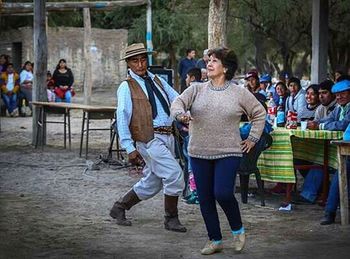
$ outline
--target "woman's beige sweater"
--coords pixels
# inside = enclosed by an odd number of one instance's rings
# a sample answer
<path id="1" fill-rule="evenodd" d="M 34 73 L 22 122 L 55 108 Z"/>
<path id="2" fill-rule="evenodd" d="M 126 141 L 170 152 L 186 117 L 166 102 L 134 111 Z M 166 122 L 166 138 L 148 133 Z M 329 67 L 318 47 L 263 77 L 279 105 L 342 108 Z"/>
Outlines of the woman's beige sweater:
<path id="1" fill-rule="evenodd" d="M 254 96 L 254 95 L 244 88 L 229 82 L 222 88 L 216 88 L 212 86 L 211 81 L 203 83 L 197 83 L 192 85 L 188 88 L 179 96 L 174 101 L 171 106 L 171 113 L 175 118 L 179 115 L 189 111 L 193 119 L 190 123 L 189 128 L 189 143 L 188 152 L 190 156 L 198 158 L 211 159 L 215 159 L 230 156 L 242 156 L 242 153 L 240 144 L 241 140 L 239 128 L 240 120 L 242 114 L 246 114 L 252 125 L 250 133 L 248 138 L 256 143 L 261 136 L 265 123 L 266 112 L 264 108 Z"/>

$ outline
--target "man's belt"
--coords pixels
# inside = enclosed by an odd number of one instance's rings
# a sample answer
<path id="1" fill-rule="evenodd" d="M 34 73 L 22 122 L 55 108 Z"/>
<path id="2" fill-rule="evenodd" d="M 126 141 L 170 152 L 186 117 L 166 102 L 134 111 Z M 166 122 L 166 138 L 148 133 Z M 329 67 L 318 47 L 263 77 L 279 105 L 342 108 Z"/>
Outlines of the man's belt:
<path id="1" fill-rule="evenodd" d="M 171 126 L 162 126 L 158 127 L 155 127 L 154 129 L 154 133 L 161 134 L 170 135 L 174 133 L 173 131 L 173 127 Z"/>

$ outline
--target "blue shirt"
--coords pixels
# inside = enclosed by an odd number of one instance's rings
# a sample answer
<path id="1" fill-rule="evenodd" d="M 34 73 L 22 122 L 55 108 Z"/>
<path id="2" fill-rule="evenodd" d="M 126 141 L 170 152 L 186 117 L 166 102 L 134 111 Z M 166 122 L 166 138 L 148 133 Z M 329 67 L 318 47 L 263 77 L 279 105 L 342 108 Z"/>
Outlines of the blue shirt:
<path id="1" fill-rule="evenodd" d="M 344 106 L 345 107 L 338 106 L 325 118 L 321 119 L 320 122 L 319 129 L 325 130 L 336 131 L 345 131 L 350 122 L 350 103 L 349 103 Z M 342 110 L 344 110 L 345 114 L 344 113 L 341 117 Z"/>
<path id="2" fill-rule="evenodd" d="M 185 80 L 187 75 L 187 72 L 192 68 L 196 67 L 196 60 L 194 59 L 188 59 L 187 57 L 182 59 L 181 60 L 179 64 L 179 70 L 178 72 L 183 80 Z"/>
<path id="3" fill-rule="evenodd" d="M 128 154 L 135 151 L 134 142 L 131 137 L 131 133 L 129 127 L 131 119 L 132 113 L 132 103 L 130 90 L 127 81 L 123 81 L 120 85 L 117 91 L 117 110 L 116 112 L 117 124 L 116 124 L 120 140 L 121 147 L 125 149 Z M 164 111 L 162 106 L 159 100 L 155 95 L 156 104 L 158 113 L 155 119 L 153 119 L 153 127 L 166 126 L 171 126 L 173 119 Z M 166 81 L 159 77 L 161 81 L 164 90 L 161 89 L 154 80 L 155 75 L 149 72 L 147 72 L 152 79 L 155 84 L 160 90 L 166 100 L 169 101 L 169 106 L 174 99 L 179 95 Z M 136 80 L 141 87 L 143 91 L 148 98 L 148 95 L 143 78 L 137 75 L 129 69 L 129 74 L 132 78 Z M 165 95 L 164 91 L 167 93 Z"/>

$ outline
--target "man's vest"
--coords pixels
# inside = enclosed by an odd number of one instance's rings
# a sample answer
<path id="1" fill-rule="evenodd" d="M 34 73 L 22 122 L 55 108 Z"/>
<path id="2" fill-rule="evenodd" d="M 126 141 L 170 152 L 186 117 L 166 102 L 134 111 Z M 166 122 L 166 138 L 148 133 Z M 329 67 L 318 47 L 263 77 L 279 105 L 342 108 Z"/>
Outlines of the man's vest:
<path id="1" fill-rule="evenodd" d="M 129 127 L 131 134 L 133 140 L 142 142 L 146 143 L 153 139 L 154 137 L 153 123 L 152 110 L 151 105 L 148 98 L 140 86 L 135 79 L 129 77 L 125 80 L 127 80 L 131 94 L 132 106 L 132 114 L 131 121 Z M 155 75 L 154 80 L 158 86 L 159 86 L 163 89 L 160 79 Z"/>

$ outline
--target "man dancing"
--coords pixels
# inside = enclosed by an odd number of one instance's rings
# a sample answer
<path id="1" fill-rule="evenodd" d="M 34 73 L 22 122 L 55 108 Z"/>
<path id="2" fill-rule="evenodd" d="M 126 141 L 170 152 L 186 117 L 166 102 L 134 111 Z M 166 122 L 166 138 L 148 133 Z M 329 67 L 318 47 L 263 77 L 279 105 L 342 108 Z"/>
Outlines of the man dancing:
<path id="1" fill-rule="evenodd" d="M 128 67 L 128 76 L 126 80 L 122 82 L 118 89 L 117 96 L 118 100 L 117 115 L 117 129 L 119 134 L 121 146 L 127 150 L 129 162 L 136 165 L 145 165 L 143 172 L 143 177 L 122 197 L 116 202 L 110 212 L 110 216 L 116 219 L 118 225 L 131 226 L 131 221 L 126 219 L 125 212 L 142 200 L 146 200 L 154 196 L 163 188 L 164 196 L 165 218 L 164 225 L 166 230 L 181 232 L 186 232 L 186 228 L 181 224 L 178 218 L 178 197 L 182 193 L 184 186 L 183 172 L 180 166 L 174 157 L 174 139 L 172 125 L 173 120 L 170 116 L 170 111 L 169 107 L 171 103 L 178 95 L 176 91 L 168 85 L 165 81 L 151 73 L 147 69 L 147 51 L 142 43 L 136 43 L 127 47 L 124 58 Z"/>

